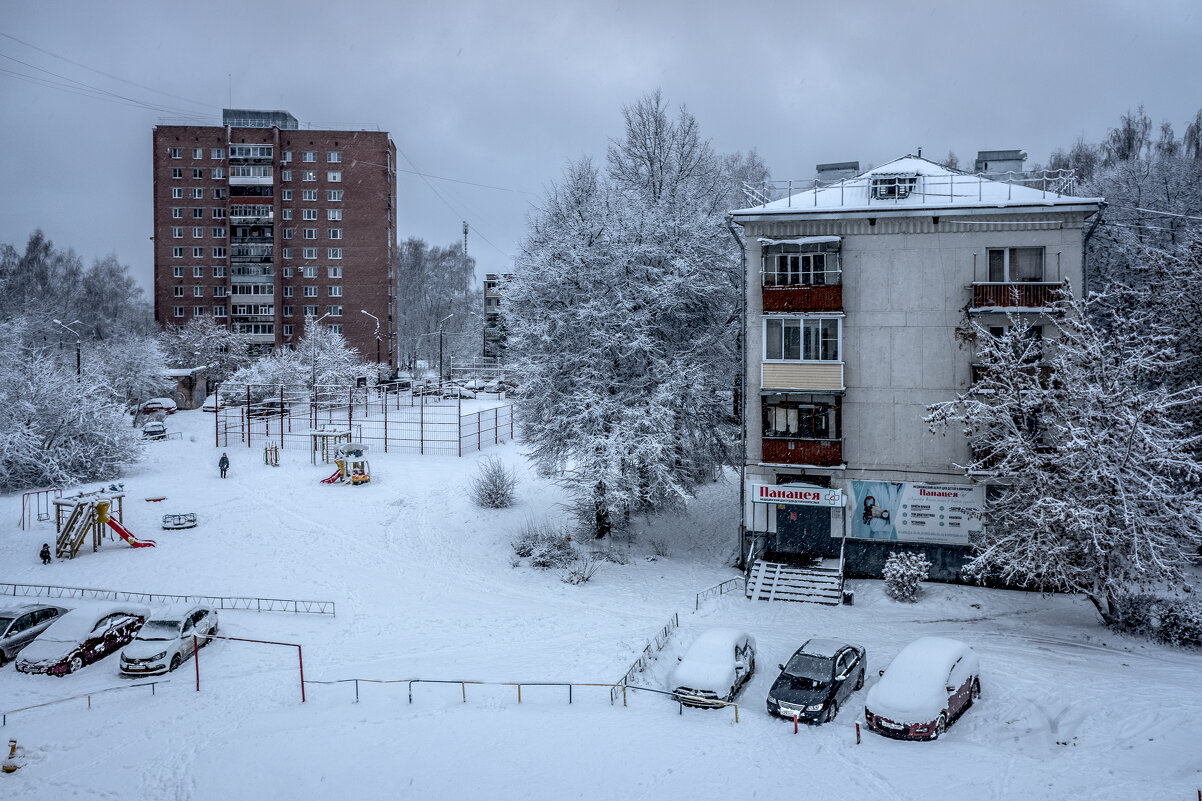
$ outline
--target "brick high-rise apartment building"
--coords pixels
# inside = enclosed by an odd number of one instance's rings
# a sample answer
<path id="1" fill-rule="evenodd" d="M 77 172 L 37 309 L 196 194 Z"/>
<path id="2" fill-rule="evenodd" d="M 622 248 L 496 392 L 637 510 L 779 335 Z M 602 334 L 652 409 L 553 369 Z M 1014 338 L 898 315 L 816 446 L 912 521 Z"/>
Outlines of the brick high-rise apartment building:
<path id="1" fill-rule="evenodd" d="M 248 335 L 261 351 L 291 346 L 302 336 L 306 314 L 336 328 L 367 359 L 394 367 L 396 280 L 392 267 L 396 237 L 396 148 L 386 131 L 301 130 L 296 119 L 287 112 L 225 109 L 222 126 L 158 125 L 153 132 L 154 198 L 154 297 L 156 321 L 162 326 L 179 325 L 202 315 Z"/>

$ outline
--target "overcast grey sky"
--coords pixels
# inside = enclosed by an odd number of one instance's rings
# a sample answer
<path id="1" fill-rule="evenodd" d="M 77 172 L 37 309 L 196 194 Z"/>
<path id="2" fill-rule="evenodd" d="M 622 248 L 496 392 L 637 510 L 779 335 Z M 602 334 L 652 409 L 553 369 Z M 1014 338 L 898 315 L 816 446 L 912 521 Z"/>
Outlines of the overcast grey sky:
<path id="1" fill-rule="evenodd" d="M 392 133 L 403 168 L 507 191 L 400 173 L 398 232 L 444 246 L 460 238 L 463 218 L 474 230 L 468 245 L 482 273 L 506 269 L 524 231 L 528 206 L 568 160 L 586 154 L 603 159 L 607 138 L 620 132 L 620 107 L 659 87 L 673 104 L 687 104 L 718 151 L 757 149 L 777 178 L 809 178 L 817 162 L 855 160 L 876 165 L 920 147 L 937 160 L 953 149 L 968 166 L 978 149 L 1023 148 L 1035 163 L 1082 135 L 1096 142 L 1124 111 L 1142 102 L 1155 122 L 1170 120 L 1178 134 L 1202 104 L 1202 2 L 1020 1 L 999 2 L 577 2 L 220 2 L 69 2 L 6 0 L 0 20 L 0 124 L 1 241 L 21 246 L 36 227 L 89 260 L 114 251 L 148 288 L 151 274 L 151 130 L 162 119 L 197 113 L 217 123 L 231 96 L 234 107 L 288 110 L 303 122 L 332 127 L 377 126 Z M 69 78 L 166 111 L 76 94 L 12 76 L 13 71 L 62 85 Z M 79 65 L 142 85 L 123 83 Z"/>

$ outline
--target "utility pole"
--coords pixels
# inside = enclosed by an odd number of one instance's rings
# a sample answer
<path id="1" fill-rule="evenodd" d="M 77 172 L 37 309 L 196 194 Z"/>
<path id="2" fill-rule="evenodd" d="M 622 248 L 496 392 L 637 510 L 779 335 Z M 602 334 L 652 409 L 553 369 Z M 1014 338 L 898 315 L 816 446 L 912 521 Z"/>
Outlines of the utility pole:
<path id="1" fill-rule="evenodd" d="M 75 331 L 71 326 L 76 325 L 82 325 L 81 321 L 75 320 L 69 324 L 65 324 L 56 319 L 52 321 L 75 336 L 77 383 L 81 378 L 81 341 L 79 332 Z"/>
<path id="2" fill-rule="evenodd" d="M 451 313 L 441 320 L 439 322 L 439 383 L 442 383 L 444 374 L 443 369 L 443 354 L 444 332 L 444 323 L 455 315 Z"/>

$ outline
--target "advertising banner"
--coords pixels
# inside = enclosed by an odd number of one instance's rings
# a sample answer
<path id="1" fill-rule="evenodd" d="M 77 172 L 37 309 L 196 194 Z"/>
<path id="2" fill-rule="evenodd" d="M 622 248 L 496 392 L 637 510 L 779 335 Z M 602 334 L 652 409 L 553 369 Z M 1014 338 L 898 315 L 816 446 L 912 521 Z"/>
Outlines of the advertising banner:
<path id="1" fill-rule="evenodd" d="M 852 481 L 852 496 L 850 538 L 967 545 L 971 534 L 980 533 L 983 527 L 984 486 L 869 481 Z"/>
<path id="2" fill-rule="evenodd" d="M 843 492 L 836 488 L 824 488 L 808 485 L 776 485 L 752 484 L 752 501 L 758 503 L 783 504 L 834 507 L 843 507 Z"/>

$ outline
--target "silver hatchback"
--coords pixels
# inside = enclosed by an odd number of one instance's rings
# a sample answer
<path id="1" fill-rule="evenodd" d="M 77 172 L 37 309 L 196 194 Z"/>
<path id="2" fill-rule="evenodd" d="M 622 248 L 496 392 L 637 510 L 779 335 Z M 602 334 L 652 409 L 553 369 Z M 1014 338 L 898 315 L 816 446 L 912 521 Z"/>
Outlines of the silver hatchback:
<path id="1" fill-rule="evenodd" d="M 45 630 L 52 623 L 68 610 L 57 606 L 34 604 L 27 604 L 0 609 L 0 665 L 15 658 L 19 652 Z"/>

